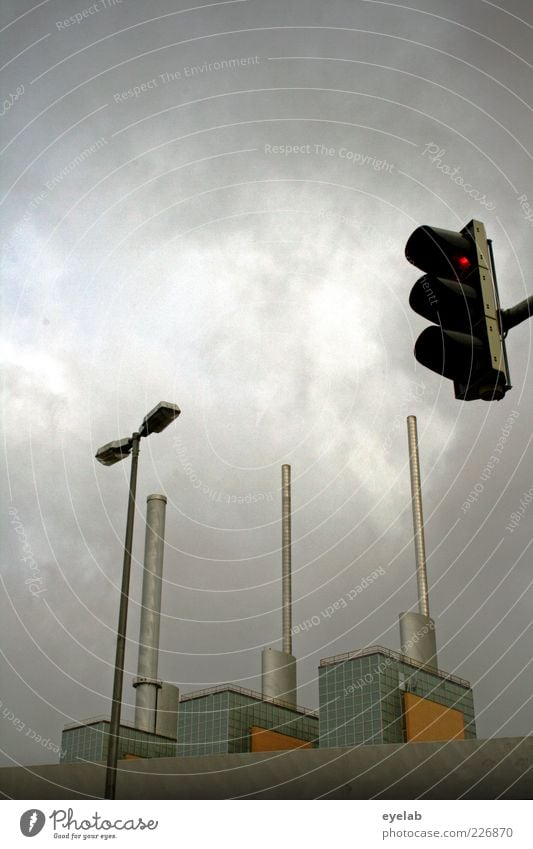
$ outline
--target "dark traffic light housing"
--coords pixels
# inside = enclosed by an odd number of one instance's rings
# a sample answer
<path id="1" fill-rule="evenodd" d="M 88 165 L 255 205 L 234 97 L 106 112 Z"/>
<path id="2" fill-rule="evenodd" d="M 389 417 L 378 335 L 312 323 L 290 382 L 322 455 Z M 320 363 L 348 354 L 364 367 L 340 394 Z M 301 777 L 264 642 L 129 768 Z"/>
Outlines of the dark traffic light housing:
<path id="1" fill-rule="evenodd" d="M 426 273 L 414 284 L 409 301 L 413 310 L 438 326 L 430 327 L 422 332 L 415 344 L 415 357 L 421 364 L 454 382 L 455 398 L 463 400 L 501 400 L 511 385 L 501 323 L 501 314 L 495 277 L 489 245 L 483 223 L 474 219 L 459 232 L 421 226 L 412 233 L 406 245 L 405 252 L 408 261 Z"/>

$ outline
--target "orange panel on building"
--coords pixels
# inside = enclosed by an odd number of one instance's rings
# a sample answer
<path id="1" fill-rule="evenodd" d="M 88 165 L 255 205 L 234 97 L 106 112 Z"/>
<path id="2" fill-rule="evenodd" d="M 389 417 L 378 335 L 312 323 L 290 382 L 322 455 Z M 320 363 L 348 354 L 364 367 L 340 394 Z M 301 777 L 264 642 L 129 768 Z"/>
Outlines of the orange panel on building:
<path id="1" fill-rule="evenodd" d="M 313 743 L 305 741 L 295 737 L 267 729 L 257 726 L 250 726 L 251 745 L 250 752 L 276 751 L 281 750 L 299 748 L 313 748 Z"/>
<path id="2" fill-rule="evenodd" d="M 464 739 L 464 716 L 460 710 L 446 707 L 432 700 L 419 697 L 411 693 L 404 693 L 403 700 L 406 734 L 406 740 L 419 742 Z"/>

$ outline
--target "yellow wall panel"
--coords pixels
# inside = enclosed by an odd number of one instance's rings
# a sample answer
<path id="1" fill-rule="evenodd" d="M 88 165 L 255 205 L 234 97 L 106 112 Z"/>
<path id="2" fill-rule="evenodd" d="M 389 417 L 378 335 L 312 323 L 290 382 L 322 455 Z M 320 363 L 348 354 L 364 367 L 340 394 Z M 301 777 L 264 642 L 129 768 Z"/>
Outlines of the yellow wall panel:
<path id="1" fill-rule="evenodd" d="M 403 700 L 406 734 L 406 740 L 415 742 L 464 739 L 464 716 L 460 710 L 446 707 L 432 700 L 419 697 L 411 693 L 404 693 Z"/>
<path id="2" fill-rule="evenodd" d="M 312 748 L 313 744 L 291 736 L 257 726 L 250 726 L 251 744 L 251 752 L 272 751 L 297 748 Z"/>

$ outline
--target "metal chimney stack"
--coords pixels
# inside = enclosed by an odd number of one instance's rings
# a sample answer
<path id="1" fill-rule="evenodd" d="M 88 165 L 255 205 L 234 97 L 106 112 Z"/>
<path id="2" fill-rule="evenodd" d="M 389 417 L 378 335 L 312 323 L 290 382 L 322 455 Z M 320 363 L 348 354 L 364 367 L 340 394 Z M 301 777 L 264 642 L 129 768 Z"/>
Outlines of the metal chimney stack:
<path id="1" fill-rule="evenodd" d="M 292 551 L 291 528 L 291 466 L 285 463 L 282 467 L 282 622 L 282 651 L 266 647 L 262 652 L 262 691 L 263 697 L 280 699 L 293 705 L 297 704 L 296 673 L 296 659 L 292 654 Z"/>
<path id="2" fill-rule="evenodd" d="M 413 519 L 419 613 L 400 613 L 400 634 L 402 653 L 430 667 L 437 667 L 436 642 L 434 621 L 430 618 L 424 531 L 417 430 L 416 416 L 410 415 L 407 420 Z"/>
<path id="3" fill-rule="evenodd" d="M 409 415 L 407 421 L 410 467 L 414 535 L 419 609 L 419 613 L 424 616 L 429 617 L 429 607 L 427 573 L 422 503 L 420 477 L 420 471 L 417 430 L 417 421 L 415 416 Z"/>
<path id="4" fill-rule="evenodd" d="M 139 638 L 138 675 L 133 684 L 136 689 L 135 727 L 140 730 L 156 733 L 160 724 L 157 711 L 161 696 L 160 692 L 163 688 L 165 698 L 166 730 L 172 727 L 170 704 L 175 702 L 176 712 L 179 695 L 173 685 L 165 684 L 157 678 L 159 643 L 164 544 L 166 504 L 167 500 L 163 494 L 151 494 L 147 498 L 146 533 L 142 593 L 142 603 Z"/>
<path id="5" fill-rule="evenodd" d="M 282 650 L 287 654 L 292 655 L 292 602 L 291 573 L 292 568 L 291 553 L 291 466 L 285 463 L 282 467 Z"/>

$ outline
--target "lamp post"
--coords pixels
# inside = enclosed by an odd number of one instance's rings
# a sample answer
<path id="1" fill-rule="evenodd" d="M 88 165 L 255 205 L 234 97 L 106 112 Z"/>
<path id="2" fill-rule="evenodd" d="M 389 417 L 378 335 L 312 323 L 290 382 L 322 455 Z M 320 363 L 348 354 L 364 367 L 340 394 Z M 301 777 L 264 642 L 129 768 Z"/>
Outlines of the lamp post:
<path id="1" fill-rule="evenodd" d="M 160 432 L 179 416 L 180 410 L 176 404 L 161 402 L 146 415 L 138 431 L 134 432 L 131 437 L 108 443 L 99 449 L 95 455 L 97 460 L 108 467 L 122 460 L 131 453 L 132 457 L 124 551 L 122 581 L 118 625 L 111 714 L 105 788 L 105 799 L 115 799 L 123 681 L 131 560 L 138 461 L 141 438 L 155 432 Z"/>

